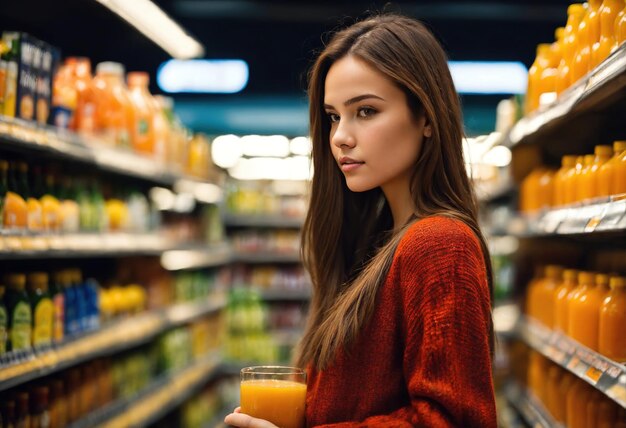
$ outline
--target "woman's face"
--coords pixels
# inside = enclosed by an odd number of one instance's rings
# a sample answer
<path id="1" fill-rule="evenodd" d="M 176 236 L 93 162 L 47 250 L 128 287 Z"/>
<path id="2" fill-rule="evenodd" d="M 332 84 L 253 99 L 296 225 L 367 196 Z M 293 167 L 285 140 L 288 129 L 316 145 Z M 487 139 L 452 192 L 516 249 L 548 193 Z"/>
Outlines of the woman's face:
<path id="1" fill-rule="evenodd" d="M 348 188 L 355 192 L 362 192 L 378 187 L 389 197 L 389 192 L 407 192 L 409 188 L 410 175 L 419 155 L 424 134 L 430 135 L 430 127 L 426 126 L 424 115 L 416 119 L 408 106 L 406 96 L 403 91 L 387 78 L 364 61 L 354 56 L 346 56 L 334 63 L 330 68 L 325 81 L 325 92 L 324 107 L 330 122 L 330 147 L 334 157 L 345 177 Z"/>

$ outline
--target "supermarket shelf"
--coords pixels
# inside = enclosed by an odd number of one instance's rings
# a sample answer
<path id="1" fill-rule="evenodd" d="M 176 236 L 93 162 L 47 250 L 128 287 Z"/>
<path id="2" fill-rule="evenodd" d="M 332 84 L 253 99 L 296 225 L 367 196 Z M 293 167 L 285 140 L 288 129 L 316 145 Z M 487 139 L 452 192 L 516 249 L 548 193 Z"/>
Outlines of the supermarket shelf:
<path id="1" fill-rule="evenodd" d="M 535 397 L 521 387 L 516 382 L 510 381 L 504 388 L 504 393 L 508 401 L 511 405 L 523 418 L 527 422 L 528 426 L 546 428 L 563 428 L 562 424 L 555 422 L 551 415 Z"/>
<path id="2" fill-rule="evenodd" d="M 220 266 L 230 263 L 233 259 L 233 254 L 230 245 L 226 244 L 213 244 L 215 245 L 194 246 L 185 248 L 183 247 L 172 250 L 165 251 L 161 257 L 161 265 L 166 269 L 172 271 L 205 268 Z"/>
<path id="3" fill-rule="evenodd" d="M 297 302 L 310 300 L 311 296 L 311 289 L 302 290 L 274 289 L 258 289 L 261 299 L 268 302 L 273 301 L 293 301 Z"/>
<path id="4" fill-rule="evenodd" d="M 34 379 L 42 377 L 80 363 L 102 356 L 109 355 L 147 343 L 159 334 L 167 330 L 220 310 L 225 307 L 225 299 L 221 296 L 205 301 L 179 304 L 164 310 L 154 311 L 142 314 L 116 322 L 99 330 L 40 351 L 26 352 L 15 355 L 10 353 L 0 360 L 0 391 L 5 390 Z"/>
<path id="5" fill-rule="evenodd" d="M 572 122 L 579 116 L 592 113 L 597 110 L 624 100 L 624 95 L 626 87 L 626 44 L 622 44 L 613 54 L 576 84 L 563 93 L 555 103 L 536 113 L 521 119 L 504 138 L 503 144 L 509 147 L 524 143 L 535 142 L 542 139 L 547 143 L 554 144 L 551 140 L 545 139 L 545 136 L 556 129 Z"/>
<path id="6" fill-rule="evenodd" d="M 596 388 L 624 408 L 626 408 L 626 366 L 616 363 L 578 343 L 574 340 L 557 332 L 553 331 L 530 319 L 521 319 L 520 324 L 520 335 L 523 341 L 542 354 Z"/>
<path id="7" fill-rule="evenodd" d="M 156 161 L 145 156 L 141 156 L 129 151 L 112 148 L 94 138 L 85 137 L 70 131 L 50 126 L 44 126 L 14 118 L 0 117 L 0 140 L 3 148 L 29 154 L 45 155 L 60 159 L 65 159 L 89 166 L 95 166 L 100 169 L 122 175 L 165 185 L 174 185 L 181 180 L 200 183 L 202 181 L 180 173 L 172 172 L 173 167 Z"/>
<path id="8" fill-rule="evenodd" d="M 300 217 L 296 217 L 276 215 L 261 215 L 229 214 L 224 215 L 224 224 L 228 227 L 253 227 L 276 228 L 301 228 L 304 222 L 304 218 Z"/>
<path id="9" fill-rule="evenodd" d="M 605 237 L 608 233 L 620 236 L 626 233 L 626 199 L 616 200 L 616 201 L 599 203 L 578 207 L 565 208 L 546 211 L 535 217 L 525 217 L 523 222 L 515 222 L 519 226 L 511 233 L 520 237 L 530 237 L 554 235 L 580 235 L 601 234 Z"/>
<path id="10" fill-rule="evenodd" d="M 297 263 L 301 261 L 299 253 L 295 252 L 264 252 L 260 251 L 254 252 L 248 252 L 236 251 L 235 250 L 233 260 L 235 262 L 255 264 L 274 263 Z"/>
<path id="11" fill-rule="evenodd" d="M 118 400 L 103 408 L 91 413 L 86 417 L 71 425 L 71 428 L 104 427 L 117 427 L 146 426 L 158 420 L 196 393 L 200 388 L 218 374 L 219 370 L 220 357 L 218 353 L 214 353 L 182 370 L 164 375 L 153 382 L 146 388 L 138 394 L 130 398 Z"/>
<path id="12" fill-rule="evenodd" d="M 515 188 L 512 179 L 508 179 L 493 185 L 476 185 L 476 193 L 479 201 L 488 203 L 496 201 L 513 195 Z"/>

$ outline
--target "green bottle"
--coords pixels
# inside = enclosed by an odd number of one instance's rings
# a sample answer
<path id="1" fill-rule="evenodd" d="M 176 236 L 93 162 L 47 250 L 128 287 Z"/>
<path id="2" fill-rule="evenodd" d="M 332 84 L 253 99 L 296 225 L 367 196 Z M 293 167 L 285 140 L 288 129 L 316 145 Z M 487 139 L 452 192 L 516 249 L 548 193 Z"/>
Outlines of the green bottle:
<path id="1" fill-rule="evenodd" d="M 7 309 L 4 302 L 5 290 L 5 286 L 0 284 L 0 355 L 4 355 L 7 351 L 8 327 L 8 322 Z"/>
<path id="2" fill-rule="evenodd" d="M 54 306 L 50 295 L 48 281 L 48 274 L 41 272 L 33 272 L 28 275 L 28 288 L 32 313 L 32 344 L 36 347 L 50 345 L 53 337 L 54 313 Z"/>
<path id="3" fill-rule="evenodd" d="M 32 330 L 32 313 L 30 303 L 26 289 L 26 276 L 23 274 L 10 274 L 6 276 L 6 282 L 8 286 L 7 301 L 9 335 L 9 350 L 13 351 L 22 350 L 27 350 L 31 348 Z"/>

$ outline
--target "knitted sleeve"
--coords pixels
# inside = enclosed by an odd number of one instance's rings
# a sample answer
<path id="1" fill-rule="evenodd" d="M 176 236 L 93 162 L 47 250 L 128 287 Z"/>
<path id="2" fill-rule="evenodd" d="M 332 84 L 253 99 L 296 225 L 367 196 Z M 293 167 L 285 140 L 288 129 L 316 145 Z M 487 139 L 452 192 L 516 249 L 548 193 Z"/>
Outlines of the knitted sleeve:
<path id="1" fill-rule="evenodd" d="M 397 251 L 403 299 L 402 306 L 405 330 L 405 345 L 403 359 L 403 368 L 411 403 L 387 415 L 376 415 L 359 422 L 347 422 L 323 426 L 328 428 L 369 427 L 475 427 L 488 428 L 497 426 L 489 341 L 490 317 L 490 297 L 481 248 L 476 237 L 467 226 L 457 220 L 438 218 L 420 222 L 419 227 L 413 227 L 403 239 Z"/>

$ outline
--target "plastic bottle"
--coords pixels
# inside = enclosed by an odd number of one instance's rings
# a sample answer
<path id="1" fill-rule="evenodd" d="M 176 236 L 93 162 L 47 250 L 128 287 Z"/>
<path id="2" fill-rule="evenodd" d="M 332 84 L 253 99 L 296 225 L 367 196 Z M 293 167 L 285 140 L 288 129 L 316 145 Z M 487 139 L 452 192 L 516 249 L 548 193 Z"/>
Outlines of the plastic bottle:
<path id="1" fill-rule="evenodd" d="M 588 173 L 589 174 L 587 186 L 585 190 L 585 196 L 589 199 L 594 199 L 601 196 L 600 183 L 601 179 L 599 171 L 602 166 L 611 159 L 613 152 L 612 147 L 607 145 L 599 145 L 594 147 L 594 155 L 595 155 L 593 163 L 590 167 Z"/>
<path id="2" fill-rule="evenodd" d="M 559 387 L 562 377 L 563 370 L 557 364 L 550 364 L 547 374 L 546 385 L 545 389 L 546 397 L 545 407 L 557 422 L 563 422 L 564 416 L 559 413 L 560 409 L 559 402 L 562 398 L 560 394 Z"/>
<path id="3" fill-rule="evenodd" d="M 599 13 L 600 17 L 600 38 L 598 43 L 594 44 L 592 51 L 592 64 L 595 67 L 607 58 L 616 42 L 615 25 L 616 18 L 621 10 L 624 8 L 624 4 L 623 0 L 603 0 Z"/>
<path id="4" fill-rule="evenodd" d="M 71 126 L 76 132 L 87 134 L 94 134 L 96 125 L 95 122 L 96 102 L 94 93 L 93 80 L 91 72 L 91 63 L 88 58 L 80 57 L 75 58 L 74 79 L 74 87 L 76 92 L 77 100 L 76 108 L 73 120 Z"/>
<path id="5" fill-rule="evenodd" d="M 44 194 L 40 198 L 42 208 L 43 224 L 44 231 L 52 232 L 59 232 L 62 228 L 62 208 L 56 193 L 55 178 L 51 171 L 47 171 L 45 178 L 45 187 Z"/>
<path id="6" fill-rule="evenodd" d="M 622 277 L 611 277 L 609 281 L 610 289 L 609 295 L 605 298 L 600 307 L 599 314 L 599 346 L 598 351 L 608 358 L 621 363 L 626 363 L 626 336 L 623 330 L 626 325 L 626 278 Z"/>
<path id="7" fill-rule="evenodd" d="M 64 270 L 57 273 L 57 277 L 61 282 L 60 288 L 63 290 L 65 307 L 64 327 L 65 335 L 68 336 L 74 335 L 80 332 L 79 310 L 78 296 L 75 287 L 73 287 L 71 275 L 68 270 Z"/>
<path id="8" fill-rule="evenodd" d="M 545 272 L 545 268 L 542 266 L 535 266 L 535 270 L 534 275 L 528 285 L 526 293 L 526 302 L 525 309 L 526 315 L 538 320 L 538 314 L 539 310 L 538 305 L 538 297 L 544 276 Z"/>
<path id="9" fill-rule="evenodd" d="M 528 386 L 533 393 L 542 403 L 546 403 L 546 385 L 547 373 L 549 365 L 549 361 L 542 355 L 536 351 L 532 350 L 529 357 L 530 357 L 527 382 Z"/>
<path id="10" fill-rule="evenodd" d="M 53 277 L 50 287 L 50 294 L 54 308 L 53 331 L 53 341 L 57 343 L 62 342 L 65 335 L 64 316 L 65 318 L 65 302 L 62 277 L 57 271 Z"/>
<path id="11" fill-rule="evenodd" d="M 5 280 L 8 287 L 7 302 L 8 317 L 10 350 L 14 351 L 19 350 L 27 350 L 31 348 L 32 328 L 32 313 L 30 304 L 26 289 L 26 278 L 24 274 L 8 274 Z"/>
<path id="12" fill-rule="evenodd" d="M 7 192 L 4 201 L 4 219 L 3 223 L 5 228 L 14 231 L 23 231 L 27 229 L 28 223 L 28 208 L 25 200 L 21 194 L 21 190 L 18 184 L 17 177 L 18 173 L 16 164 L 12 162 L 9 165 L 9 174 L 7 182 Z"/>
<path id="13" fill-rule="evenodd" d="M 589 154 L 584 156 L 583 165 L 581 169 L 576 171 L 578 172 L 576 179 L 576 202 L 581 203 L 587 203 L 589 198 L 589 194 L 591 191 L 591 168 L 593 164 L 595 159 L 594 155 Z"/>
<path id="14" fill-rule="evenodd" d="M 596 301 L 596 293 L 592 291 L 595 289 L 595 275 L 590 272 L 580 272 L 578 279 L 579 285 L 569 304 L 569 336 L 590 349 L 597 351 L 598 347 L 599 317 L 599 302 Z"/>
<path id="15" fill-rule="evenodd" d="M 565 192 L 565 188 L 567 176 L 575 167 L 576 163 L 576 156 L 572 155 L 567 155 L 562 157 L 561 163 L 561 167 L 556 173 L 554 177 L 554 182 L 553 201 L 552 205 L 556 207 L 562 206 L 566 204 Z"/>
<path id="16" fill-rule="evenodd" d="M 549 265 L 545 269 L 545 278 L 540 284 L 537 294 L 537 304 L 538 310 L 537 317 L 547 328 L 554 328 L 554 316 L 555 296 L 557 288 L 560 284 L 563 270 L 561 266 Z"/>
<path id="17" fill-rule="evenodd" d="M 5 354 L 7 351 L 8 329 L 8 315 L 7 308 L 5 304 L 5 295 L 6 289 L 4 285 L 0 285 L 0 356 Z"/>
<path id="18" fill-rule="evenodd" d="M 53 79 L 52 96 L 52 106 L 50 115 L 52 124 L 60 128 L 68 129 L 74 120 L 74 116 L 77 104 L 77 93 L 74 80 L 76 64 L 74 58 L 67 58 L 64 64 L 58 70 Z"/>
<path id="19" fill-rule="evenodd" d="M 600 414 L 600 404 L 604 401 L 605 397 L 600 391 L 594 390 L 590 395 L 589 401 L 587 404 L 587 414 L 586 427 L 597 427 Z"/>
<path id="20" fill-rule="evenodd" d="M 559 95 L 573 83 L 571 80 L 571 68 L 573 64 L 574 57 L 577 50 L 576 43 L 576 36 L 580 22 L 585 12 L 585 8 L 582 4 L 576 3 L 569 6 L 567 10 L 568 18 L 564 33 L 563 45 L 563 58 L 559 65 L 556 81 L 556 90 Z"/>
<path id="21" fill-rule="evenodd" d="M 570 389 L 575 383 L 577 379 L 574 375 L 564 370 L 559 384 L 559 398 L 557 408 L 555 413 L 553 417 L 561 419 L 564 426 L 569 426 L 568 420 L 567 407 L 567 396 Z"/>
<path id="22" fill-rule="evenodd" d="M 146 154 L 151 156 L 155 153 L 154 132 L 154 119 L 153 100 L 148 88 L 149 82 L 149 77 L 148 73 L 142 72 L 130 72 L 127 76 L 127 80 L 130 98 L 134 109 L 134 119 L 132 129 L 131 138 L 133 147 L 136 152 Z"/>
<path id="23" fill-rule="evenodd" d="M 577 194 L 578 180 L 583 168 L 584 158 L 583 156 L 577 156 L 575 166 L 570 170 L 567 173 L 564 180 L 565 196 L 565 201 L 566 205 L 573 204 L 577 202 Z"/>
<path id="24" fill-rule="evenodd" d="M 600 11 L 602 4 L 602 0 L 588 0 L 589 8 L 588 18 L 589 32 L 589 58 L 588 58 L 590 70 L 593 68 L 593 62 L 592 55 L 593 45 L 600 41 Z"/>
<path id="25" fill-rule="evenodd" d="M 96 68 L 96 75 L 93 83 L 96 112 L 96 132 L 104 142 L 117 147 L 131 148 L 131 142 L 130 138 L 134 114 L 130 98 L 124 82 L 124 66 L 114 62 L 104 62 L 98 64 Z"/>
<path id="26" fill-rule="evenodd" d="M 556 98 L 556 80 L 558 73 L 558 67 L 562 57 L 562 40 L 564 33 L 564 28 L 560 28 L 555 31 L 555 42 L 550 44 L 550 48 L 546 55 L 547 62 L 545 67 L 540 73 L 537 84 L 537 92 L 538 106 L 546 105 L 552 103 Z"/>
<path id="27" fill-rule="evenodd" d="M 28 287 L 33 319 L 32 342 L 34 347 L 49 345 L 52 343 L 53 336 L 54 316 L 54 306 L 49 292 L 48 279 L 48 275 L 43 272 L 33 272 L 28 275 Z"/>
<path id="28" fill-rule="evenodd" d="M 615 403 L 611 400 L 604 396 L 604 400 L 600 403 L 599 407 L 597 424 L 597 428 L 615 428 L 617 423 L 617 403 Z"/>
<path id="29" fill-rule="evenodd" d="M 80 230 L 80 209 L 76 199 L 76 193 L 75 195 L 73 184 L 70 179 L 66 177 L 63 180 L 60 188 L 59 197 L 61 213 L 61 229 L 65 232 L 76 232 Z"/>
<path id="30" fill-rule="evenodd" d="M 4 213 L 5 201 L 8 190 L 8 163 L 4 160 L 0 160 L 0 229 L 4 227 Z"/>
<path id="31" fill-rule="evenodd" d="M 597 189 L 598 187 L 597 195 L 600 197 L 607 197 L 614 194 L 612 187 L 613 178 L 613 174 L 615 174 L 615 169 L 619 161 L 619 156 L 622 152 L 626 152 L 626 141 L 615 141 L 613 144 L 612 156 L 609 160 L 602 164 L 598 170 L 596 177 L 597 177 Z M 626 179 L 626 174 L 624 178 Z"/>
<path id="32" fill-rule="evenodd" d="M 579 24 L 577 34 L 577 49 L 574 55 L 571 70 L 572 81 L 575 82 L 587 74 L 590 69 L 591 45 L 590 34 L 589 15 L 591 8 L 591 3 L 588 3 L 588 5 Z"/>
<path id="33" fill-rule="evenodd" d="M 6 41 L 11 47 L 4 57 L 7 69 L 6 74 L 3 109 L 3 114 L 8 117 L 15 117 L 16 113 L 17 94 L 18 74 L 19 46 L 19 40 L 15 39 L 7 38 Z"/>
<path id="34" fill-rule="evenodd" d="M 616 148 L 622 151 L 618 154 L 616 154 L 612 160 L 614 167 L 612 171 L 611 191 L 611 195 L 620 195 L 626 193 L 626 147 L 626 141 L 618 141 L 614 143 L 614 149 Z"/>
<path id="35" fill-rule="evenodd" d="M 578 271 L 571 269 L 565 269 L 563 272 L 563 280 L 556 290 L 555 292 L 554 307 L 554 326 L 555 330 L 565 333 L 569 332 L 569 314 L 568 310 L 570 293 L 574 291 L 578 284 L 577 281 Z"/>
<path id="36" fill-rule="evenodd" d="M 612 49 L 612 52 L 618 49 L 621 44 L 626 40 L 626 1 L 624 1 L 624 8 L 620 11 L 616 17 L 615 24 L 615 43 Z"/>
<path id="37" fill-rule="evenodd" d="M 569 389 L 566 397 L 567 415 L 567 428 L 587 428 L 587 404 L 594 390 L 590 385 L 577 378 L 573 385 Z"/>
<path id="38" fill-rule="evenodd" d="M 526 96 L 525 114 L 528 114 L 539 108 L 540 84 L 541 75 L 544 70 L 550 66 L 551 45 L 547 43 L 544 43 L 537 45 L 535 60 L 531 66 L 528 73 L 528 84 Z"/>

